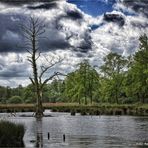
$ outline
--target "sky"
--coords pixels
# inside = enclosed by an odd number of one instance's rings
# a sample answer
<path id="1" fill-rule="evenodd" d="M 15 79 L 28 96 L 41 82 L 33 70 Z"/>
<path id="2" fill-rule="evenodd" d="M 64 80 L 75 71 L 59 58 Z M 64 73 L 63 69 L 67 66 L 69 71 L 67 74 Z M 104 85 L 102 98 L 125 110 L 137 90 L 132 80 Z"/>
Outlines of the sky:
<path id="1" fill-rule="evenodd" d="M 6 86 L 15 87 L 20 84 L 24 86 L 28 85 L 30 82 L 28 77 L 32 75 L 32 69 L 27 59 L 28 54 L 25 49 L 19 47 L 23 46 L 24 40 L 23 34 L 19 24 L 26 24 L 30 16 L 33 16 L 42 20 L 44 19 L 46 23 L 46 31 L 44 35 L 46 38 L 40 40 L 39 45 L 41 53 L 41 57 L 38 61 L 38 66 L 46 65 L 49 63 L 44 59 L 53 59 L 57 60 L 59 57 L 63 59 L 62 63 L 58 64 L 49 71 L 48 72 L 45 77 L 52 75 L 56 71 L 64 73 L 71 72 L 77 68 L 77 64 L 83 60 L 88 59 L 92 66 L 96 66 L 99 67 L 103 62 L 103 57 L 110 52 L 116 52 L 124 56 L 127 56 L 133 54 L 138 50 L 139 44 L 139 37 L 145 33 L 148 34 L 148 4 L 147 0 L 137 0 L 133 1 L 125 0 L 53 0 L 52 2 L 46 3 L 13 3 L 0 3 L 0 86 Z"/>

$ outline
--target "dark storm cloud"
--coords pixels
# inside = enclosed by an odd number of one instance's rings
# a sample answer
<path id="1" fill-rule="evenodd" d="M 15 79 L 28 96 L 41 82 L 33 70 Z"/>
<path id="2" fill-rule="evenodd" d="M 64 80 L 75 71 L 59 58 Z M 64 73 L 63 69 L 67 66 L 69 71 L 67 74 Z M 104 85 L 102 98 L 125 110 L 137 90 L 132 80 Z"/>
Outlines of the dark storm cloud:
<path id="1" fill-rule="evenodd" d="M 65 31 L 63 31 L 63 24 L 61 24 L 61 20 L 70 20 L 75 21 L 81 25 L 83 21 L 83 16 L 81 12 L 76 9 L 72 10 L 73 9 L 64 9 L 65 13 L 58 15 L 56 15 L 52 21 L 47 22 L 46 30 L 45 35 L 46 39 L 40 39 L 39 44 L 40 49 L 43 51 L 49 51 L 59 49 L 66 49 L 70 48 L 71 49 L 76 48 L 71 45 L 70 46 L 69 39 L 75 37 L 75 33 L 71 32 L 71 36 L 67 35 Z M 23 32 L 20 28 L 20 23 L 22 24 L 26 24 L 28 16 L 29 16 L 26 12 L 26 15 L 23 11 L 19 10 L 21 11 L 15 11 L 10 13 L 6 13 L 0 14 L 0 25 L 0 33 L 1 31 L 0 38 L 0 52 L 26 52 L 25 48 L 21 47 L 25 47 L 24 42 L 25 40 L 23 36 Z M 58 7 L 58 3 L 54 2 L 50 3 L 42 3 L 37 5 L 31 4 L 26 5 L 26 10 L 29 10 L 29 13 L 33 12 L 38 13 L 38 9 L 42 9 L 44 13 L 44 9 L 50 10 L 49 9 L 53 8 L 56 10 Z M 84 41 L 80 43 L 80 51 L 84 52 L 85 49 L 85 51 L 91 48 L 90 45 L 91 45 L 89 40 L 87 39 L 89 35 L 84 36 Z M 61 35 L 61 30 L 65 35 L 66 36 Z M 71 30 L 67 31 L 70 32 L 70 31 Z M 21 7 L 23 6 L 18 6 Z"/>
<path id="2" fill-rule="evenodd" d="M 0 77 L 1 77 L 5 78 L 3 77 L 7 78 L 5 77 L 10 78 L 13 76 L 14 77 L 24 77 L 24 73 L 20 73 L 20 72 L 16 70 L 17 71 L 12 70 L 14 71 L 9 70 L 5 70 L 7 71 L 0 72 Z"/>
<path id="3" fill-rule="evenodd" d="M 27 77 L 28 76 L 27 69 L 28 68 L 27 65 L 23 64 L 18 64 L 20 65 L 16 64 L 11 64 L 11 66 L 6 66 L 6 64 L 4 68 L 3 66 L 0 71 L 0 77 L 5 78 L 3 77 L 7 77 L 8 78 L 13 76 L 14 77 Z"/>
<path id="4" fill-rule="evenodd" d="M 26 52 L 25 48 L 21 48 L 26 46 L 23 44 L 25 40 L 23 36 L 20 24 L 26 23 L 25 20 L 27 20 L 27 16 L 26 16 L 22 14 L 10 14 L 8 15 L 0 14 L 0 20 L 3 20 L 1 21 L 0 22 L 0 52 Z M 46 38 L 40 39 L 39 46 L 42 51 L 48 51 L 52 50 L 69 48 L 70 46 L 68 42 L 65 38 L 60 36 L 59 30 L 49 30 L 48 26 L 46 29 Z"/>
<path id="5" fill-rule="evenodd" d="M 142 28 L 147 28 L 148 26 L 148 22 L 145 22 L 142 24 L 138 22 L 131 22 L 131 23 L 133 27 Z"/>
<path id="6" fill-rule="evenodd" d="M 90 35 L 90 32 L 88 31 L 86 31 L 83 36 L 83 40 L 78 47 L 79 51 L 83 53 L 86 53 L 92 49 L 92 43 L 93 45 L 92 40 L 92 39 Z"/>
<path id="7" fill-rule="evenodd" d="M 83 18 L 82 14 L 78 11 L 77 10 L 73 11 L 74 10 L 70 10 L 68 11 L 67 12 L 67 17 L 72 19 L 75 20 L 79 19 L 83 19 Z"/>
<path id="8" fill-rule="evenodd" d="M 3 62 L 2 64 L 0 60 L 0 71 L 3 70 L 4 64 L 3 66 Z"/>
<path id="9" fill-rule="evenodd" d="M 88 29 L 87 28 L 85 32 L 74 32 L 71 30 L 70 29 L 67 33 L 67 35 L 65 31 L 65 26 L 60 22 L 62 21 L 71 20 L 75 22 L 73 23 L 77 23 L 80 27 L 81 26 L 84 20 L 84 18 L 81 12 L 77 10 L 73 9 L 75 10 L 67 10 L 66 13 L 67 14 L 61 15 L 56 18 L 55 25 L 54 24 L 55 28 L 59 31 L 63 31 L 66 35 L 66 41 L 67 42 L 63 42 L 63 44 L 64 48 L 66 44 L 67 47 L 70 47 L 70 49 L 76 52 L 86 53 L 90 50 L 92 49 L 92 42 L 91 35 L 91 31 L 92 30 Z M 70 46 L 69 40 L 74 38 L 78 40 L 82 40 L 82 41 L 78 43 L 80 44 L 76 44 L 72 46 L 71 44 Z M 51 45 L 54 45 L 56 48 L 57 44 L 58 46 L 61 44 L 58 45 L 57 43 L 58 42 L 52 42 Z"/>
<path id="10" fill-rule="evenodd" d="M 1 3 L 13 6 L 23 6 L 25 4 L 35 4 L 36 2 L 41 3 L 45 2 L 52 3 L 57 1 L 59 0 L 49 0 L 51 1 L 47 0 L 0 0 Z"/>
<path id="11" fill-rule="evenodd" d="M 61 25 L 61 21 L 64 20 L 71 20 L 76 22 L 80 24 L 81 26 L 81 24 L 84 20 L 83 21 L 83 17 L 82 13 L 77 10 L 66 10 L 66 13 L 64 14 L 59 15 L 55 20 L 55 22 L 54 23 L 56 24 L 54 24 L 56 29 L 58 29 L 59 32 L 63 27 L 63 25 Z"/>
<path id="12" fill-rule="evenodd" d="M 40 48 L 44 51 L 50 51 L 58 49 L 66 49 L 72 46 L 63 38 L 61 38 L 57 37 L 57 38 L 52 39 L 54 40 L 46 39 L 41 40 L 43 39 L 41 39 L 39 43 L 40 44 Z"/>
<path id="13" fill-rule="evenodd" d="M 105 15 L 104 13 L 104 18 L 103 19 L 108 22 L 112 22 L 116 23 L 121 26 L 123 26 L 125 24 L 125 20 L 123 16 L 119 14 L 115 14 L 114 12 L 114 14 L 110 13 L 106 13 Z"/>
<path id="14" fill-rule="evenodd" d="M 67 47 L 72 47 L 70 48 L 74 50 L 73 51 L 79 52 L 86 53 L 90 50 L 92 49 L 92 41 L 91 34 L 91 30 L 87 29 L 89 30 L 86 30 L 86 31 L 82 33 L 83 32 L 73 32 L 70 30 L 69 30 L 67 35 L 66 36 L 66 42 L 63 42 L 64 48 L 66 44 Z M 55 25 L 58 30 L 66 31 L 64 29 L 64 27 L 61 23 L 60 21 L 64 18 L 59 17 L 61 18 L 59 19 L 57 19 L 56 24 L 57 25 Z M 78 40 L 80 40 L 82 41 L 78 43 L 80 44 L 76 44 L 72 46 L 71 44 L 70 46 L 69 40 L 74 38 Z M 60 45 L 61 47 L 60 43 L 59 45 L 58 42 L 55 41 L 55 42 L 52 41 L 51 45 L 54 45 L 56 48 L 57 44 L 58 46 Z M 78 23 L 80 23 L 79 20 Z"/>
<path id="15" fill-rule="evenodd" d="M 148 0 L 124 0 L 123 3 L 125 5 L 128 7 L 129 7 L 135 11 L 136 12 L 142 13 L 143 14 L 148 17 Z"/>
<path id="16" fill-rule="evenodd" d="M 35 10 L 40 9 L 44 9 L 48 10 L 54 8 L 58 7 L 57 6 L 57 3 L 53 2 L 51 3 L 40 4 L 36 6 L 28 6 L 28 9 Z"/>
<path id="17" fill-rule="evenodd" d="M 19 23 L 22 21 L 23 21 L 24 16 L 22 14 L 21 18 L 20 15 L 14 14 L 0 14 L 0 21 L 1 19 L 0 24 L 0 52 L 21 52 L 20 48 L 19 47 L 22 42 L 23 44 L 23 39 L 20 33 L 19 27 Z"/>

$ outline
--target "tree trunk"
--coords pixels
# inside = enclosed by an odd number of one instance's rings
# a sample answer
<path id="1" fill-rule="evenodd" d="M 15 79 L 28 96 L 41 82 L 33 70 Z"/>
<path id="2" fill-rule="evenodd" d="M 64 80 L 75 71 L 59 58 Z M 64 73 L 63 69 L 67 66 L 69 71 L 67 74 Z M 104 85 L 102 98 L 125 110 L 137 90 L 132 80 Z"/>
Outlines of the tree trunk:
<path id="1" fill-rule="evenodd" d="M 119 103 L 118 98 L 118 85 L 116 83 L 115 94 L 115 98 L 117 105 Z"/>
<path id="2" fill-rule="evenodd" d="M 141 97 L 141 103 L 145 103 L 145 97 L 144 96 L 146 95 L 142 94 Z"/>
<path id="3" fill-rule="evenodd" d="M 28 60 L 31 64 L 33 72 L 32 71 L 33 75 L 30 79 L 34 87 L 36 100 L 36 114 L 35 112 L 36 117 L 42 117 L 43 115 L 42 97 L 43 87 L 42 85 L 43 85 L 47 83 L 50 79 L 52 79 L 54 75 L 44 81 L 43 84 L 41 82 L 41 80 L 45 72 L 56 64 L 57 63 L 53 64 L 51 61 L 51 65 L 46 67 L 41 71 L 40 76 L 38 73 L 38 66 L 37 61 L 40 56 L 41 53 L 38 45 L 40 37 L 45 33 L 45 26 L 46 26 L 43 21 L 38 18 L 30 17 L 29 22 L 30 23 L 25 23 L 28 25 L 22 24 L 22 29 L 24 33 L 25 43 L 25 47 L 30 56 L 28 56 Z"/>
<path id="4" fill-rule="evenodd" d="M 43 116 L 43 112 L 42 99 L 42 94 L 40 93 L 42 93 L 39 89 L 37 92 L 37 98 L 36 111 L 36 117 L 39 118 Z"/>
<path id="5" fill-rule="evenodd" d="M 36 59 L 36 50 L 37 52 L 36 47 L 36 41 L 35 36 L 33 31 L 33 34 L 32 39 L 33 37 L 32 44 L 32 52 L 33 50 L 32 57 L 32 64 L 33 70 L 34 80 L 34 84 L 36 91 L 37 102 L 36 107 L 36 115 L 35 113 L 36 117 L 42 117 L 43 115 L 42 100 L 42 96 L 41 94 L 42 90 L 40 90 L 40 88 L 38 78 L 38 73 Z"/>
<path id="6" fill-rule="evenodd" d="M 78 101 L 79 99 L 79 106 L 81 104 L 81 100 L 79 96 Z"/>
<path id="7" fill-rule="evenodd" d="M 87 105 L 87 98 L 85 94 L 85 105 Z"/>

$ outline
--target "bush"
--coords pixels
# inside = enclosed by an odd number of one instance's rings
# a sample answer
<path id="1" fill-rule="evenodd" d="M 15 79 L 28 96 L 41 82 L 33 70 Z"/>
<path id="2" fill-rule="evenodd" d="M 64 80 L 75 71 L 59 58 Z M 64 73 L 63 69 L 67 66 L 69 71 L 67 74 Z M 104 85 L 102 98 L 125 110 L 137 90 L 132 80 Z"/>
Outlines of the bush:
<path id="1" fill-rule="evenodd" d="M 24 147 L 23 138 L 25 131 L 24 126 L 20 124 L 10 123 L 12 122 L 6 121 L 0 121 L 0 147 Z"/>
<path id="2" fill-rule="evenodd" d="M 12 96 L 8 101 L 8 103 L 17 104 L 22 103 L 23 102 L 20 96 Z"/>

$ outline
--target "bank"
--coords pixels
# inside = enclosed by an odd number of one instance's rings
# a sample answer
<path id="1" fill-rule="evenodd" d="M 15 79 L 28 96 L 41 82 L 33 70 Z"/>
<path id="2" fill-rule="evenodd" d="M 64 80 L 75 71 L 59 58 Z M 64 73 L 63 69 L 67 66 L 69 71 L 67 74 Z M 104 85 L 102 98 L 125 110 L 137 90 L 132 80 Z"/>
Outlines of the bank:
<path id="1" fill-rule="evenodd" d="M 82 115 L 125 115 L 144 116 L 148 116 L 148 104 L 104 104 L 86 105 L 81 105 L 73 103 L 43 103 L 44 110 L 47 109 L 49 109 L 54 112 L 68 112 L 75 116 L 76 113 L 80 113 Z M 24 112 L 35 112 L 35 105 L 33 104 L 1 104 L 0 107 L 0 111 L 1 113 L 5 112 L 9 113 Z"/>

